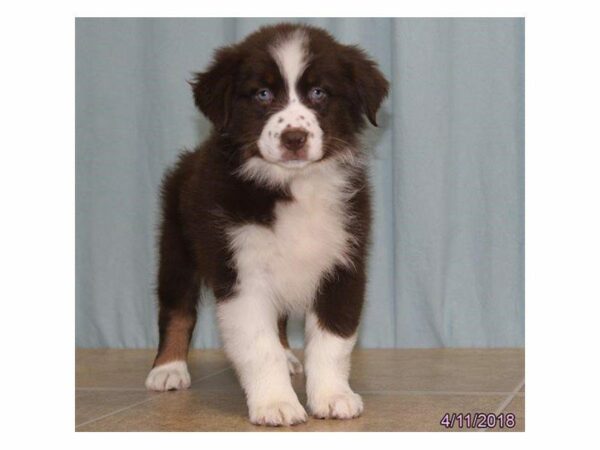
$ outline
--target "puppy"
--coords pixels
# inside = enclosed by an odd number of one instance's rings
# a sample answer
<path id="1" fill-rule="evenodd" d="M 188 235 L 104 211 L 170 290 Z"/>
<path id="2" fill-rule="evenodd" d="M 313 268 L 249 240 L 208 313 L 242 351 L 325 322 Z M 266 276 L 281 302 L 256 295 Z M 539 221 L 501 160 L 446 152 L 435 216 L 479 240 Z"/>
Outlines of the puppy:
<path id="1" fill-rule="evenodd" d="M 259 29 L 239 44 L 219 49 L 207 71 L 196 75 L 191 84 L 196 105 L 215 127 L 207 141 L 193 152 L 185 152 L 164 178 L 158 283 L 160 343 L 154 365 L 145 382 L 149 389 L 161 391 L 190 387 L 186 358 L 196 320 L 198 292 L 203 283 L 215 292 L 218 322 L 225 350 L 233 364 L 246 395 L 251 423 L 262 425 L 292 425 L 307 421 L 307 415 L 292 387 L 289 375 L 302 367 L 288 348 L 285 325 L 289 314 L 306 315 L 305 367 L 309 413 L 318 418 L 349 419 L 361 415 L 364 402 L 349 386 L 350 355 L 356 339 L 365 290 L 367 250 L 371 218 L 369 186 L 365 164 L 366 156 L 359 146 L 359 134 L 368 121 L 376 126 L 376 113 L 388 91 L 388 83 L 373 62 L 357 47 L 338 44 L 325 30 L 305 25 L 282 24 Z"/>

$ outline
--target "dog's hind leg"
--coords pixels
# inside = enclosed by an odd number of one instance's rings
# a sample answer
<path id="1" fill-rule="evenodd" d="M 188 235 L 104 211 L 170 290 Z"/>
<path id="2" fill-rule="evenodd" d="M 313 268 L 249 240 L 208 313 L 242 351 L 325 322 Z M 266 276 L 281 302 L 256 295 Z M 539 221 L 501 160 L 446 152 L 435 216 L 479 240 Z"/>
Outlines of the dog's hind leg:
<path id="1" fill-rule="evenodd" d="M 279 317 L 278 321 L 278 325 L 279 335 L 280 341 L 285 350 L 286 354 L 289 371 L 291 375 L 299 374 L 303 372 L 303 368 L 301 363 L 299 359 L 295 356 L 289 345 L 287 333 L 287 328 L 288 316 L 284 315 Z"/>
<path id="2" fill-rule="evenodd" d="M 186 245 L 178 218 L 168 196 L 169 191 L 165 190 L 164 203 L 164 213 L 160 239 L 160 258 L 158 278 L 159 318 L 159 347 L 153 366 L 146 380 L 146 388 L 160 391 L 189 388 L 191 381 L 187 366 L 187 356 L 190 342 L 196 321 L 200 284 L 198 271 L 192 255 Z"/>

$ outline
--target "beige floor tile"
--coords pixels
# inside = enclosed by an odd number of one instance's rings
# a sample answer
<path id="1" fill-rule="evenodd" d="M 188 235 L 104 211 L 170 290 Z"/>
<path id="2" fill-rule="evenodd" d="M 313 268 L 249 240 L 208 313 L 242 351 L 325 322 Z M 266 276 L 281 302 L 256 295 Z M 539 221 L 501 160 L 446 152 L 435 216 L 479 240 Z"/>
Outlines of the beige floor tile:
<path id="1" fill-rule="evenodd" d="M 123 349 L 78 349 L 76 353 L 76 388 L 122 388 L 143 390 L 145 379 L 151 367 L 155 354 L 155 350 Z M 189 368 L 193 381 L 222 369 L 229 365 L 223 353 L 217 350 L 190 351 Z"/>
<path id="2" fill-rule="evenodd" d="M 402 391 L 418 392 L 425 391 L 456 393 L 468 392 L 473 393 L 511 393 L 524 375 L 522 352 L 518 350 L 493 349 L 487 350 L 439 349 L 432 350 L 358 350 L 354 352 L 352 363 L 351 384 L 354 389 L 361 392 Z M 203 383 L 203 388 L 212 391 L 230 391 L 239 389 L 239 384 L 233 371 L 210 379 Z M 301 374 L 292 378 L 296 392 L 305 392 L 305 376 Z M 302 352 L 296 351 L 297 355 L 302 358 Z"/>
<path id="3" fill-rule="evenodd" d="M 121 409 L 145 400 L 157 394 L 144 391 L 115 391 L 93 390 L 77 390 L 75 397 L 75 408 L 76 426 L 84 424 L 93 419 L 112 413 Z"/>
<path id="4" fill-rule="evenodd" d="M 524 376 L 524 362 L 523 351 L 519 349 L 431 349 L 405 350 L 356 350 L 353 356 L 352 376 L 351 381 L 353 388 L 359 391 L 376 391 L 387 390 L 453 392 L 511 392 Z"/>
<path id="5" fill-rule="evenodd" d="M 254 426 L 248 422 L 246 407 L 242 396 L 222 393 L 192 390 L 184 392 L 173 392 L 162 395 L 156 399 L 79 428 L 80 431 L 274 431 L 466 431 L 464 430 L 447 430 L 439 423 L 445 412 L 494 412 L 504 397 L 493 395 L 482 396 L 464 395 L 416 395 L 406 394 L 386 395 L 368 394 L 364 396 L 366 410 L 362 418 L 346 421 L 309 419 L 308 423 L 292 427 L 270 428 Z"/>
<path id="6" fill-rule="evenodd" d="M 351 383 L 354 389 L 362 392 L 381 391 L 489 392 L 511 392 L 524 375 L 523 351 L 518 349 L 413 349 L 407 350 L 356 350 L 353 355 Z M 118 387 L 136 389 L 143 389 L 143 383 L 154 357 L 154 350 L 77 350 L 76 387 Z M 189 364 L 193 381 L 228 366 L 228 362 L 222 352 L 217 350 L 200 351 L 191 351 Z M 232 371 L 228 376 L 221 376 L 211 381 L 207 388 L 222 390 L 237 387 L 237 381 Z M 294 385 L 299 391 L 303 391 L 304 376 L 296 376 Z M 302 352 L 297 351 L 298 356 L 302 357 Z"/>
<path id="7" fill-rule="evenodd" d="M 231 369 L 221 373 L 217 376 L 206 379 L 194 385 L 193 388 L 203 392 L 220 393 L 225 393 L 239 395 L 244 395 L 239 382 L 233 369 Z M 305 378 L 304 374 L 298 374 L 291 377 L 293 387 L 299 395 L 305 393 L 306 378 Z"/>
<path id="8" fill-rule="evenodd" d="M 367 410 L 362 418 L 350 421 L 325 421 L 312 419 L 306 424 L 290 428 L 279 428 L 274 431 L 444 431 L 439 422 L 444 412 L 495 412 L 508 396 L 502 392 L 512 392 L 523 377 L 523 352 L 519 350 L 444 350 L 357 350 L 353 357 L 352 385 L 364 398 Z M 190 368 L 192 375 L 192 389 L 183 392 L 149 393 L 144 390 L 143 382 L 154 356 L 154 350 L 78 350 L 77 355 L 77 381 L 76 414 L 79 431 L 140 431 L 144 430 L 201 431 L 273 431 L 249 424 L 243 394 L 235 374 L 220 351 L 192 351 L 190 357 Z M 518 392 L 505 411 L 518 413 L 516 430 L 523 426 L 524 392 Z M 292 377 L 301 402 L 305 403 L 304 375 Z"/>

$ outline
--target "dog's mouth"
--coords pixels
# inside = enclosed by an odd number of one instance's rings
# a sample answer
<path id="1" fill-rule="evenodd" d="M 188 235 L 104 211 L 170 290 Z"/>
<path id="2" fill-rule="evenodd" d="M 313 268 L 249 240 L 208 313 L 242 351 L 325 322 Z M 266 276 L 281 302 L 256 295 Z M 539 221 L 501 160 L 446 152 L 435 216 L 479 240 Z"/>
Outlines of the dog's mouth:
<path id="1" fill-rule="evenodd" d="M 309 159 L 309 153 L 307 148 L 302 148 L 295 151 L 291 151 L 284 148 L 280 148 L 281 154 L 279 159 L 278 164 L 284 167 L 294 169 L 299 169 L 305 167 L 315 161 Z"/>
<path id="2" fill-rule="evenodd" d="M 264 161 L 287 169 L 298 170 L 320 161 L 323 157 L 315 157 L 308 147 L 292 151 L 281 147 L 280 147 L 275 150 L 263 152 L 259 151 L 258 154 Z"/>
<path id="3" fill-rule="evenodd" d="M 289 159 L 285 160 L 282 160 L 278 162 L 274 163 L 282 167 L 296 170 L 301 169 L 315 162 L 307 159 Z"/>
<path id="4" fill-rule="evenodd" d="M 320 157 L 311 156 L 308 149 L 301 149 L 301 150 L 292 152 L 286 150 L 282 150 L 280 157 L 275 161 L 270 161 L 284 168 L 297 170 L 319 162 L 322 158 L 322 156 Z"/>
<path id="5" fill-rule="evenodd" d="M 308 152 L 308 148 L 302 148 L 298 150 L 294 151 L 287 150 L 284 148 L 280 148 L 281 155 L 280 159 L 285 162 L 290 161 L 308 161 L 309 159 Z"/>

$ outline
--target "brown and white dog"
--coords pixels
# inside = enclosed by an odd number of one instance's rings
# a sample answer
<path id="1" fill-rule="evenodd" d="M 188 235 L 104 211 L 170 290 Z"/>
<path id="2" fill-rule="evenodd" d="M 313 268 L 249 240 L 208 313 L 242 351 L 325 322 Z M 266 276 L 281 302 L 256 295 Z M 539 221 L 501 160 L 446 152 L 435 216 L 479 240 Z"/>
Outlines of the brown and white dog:
<path id="1" fill-rule="evenodd" d="M 304 25 L 281 24 L 260 29 L 239 44 L 219 49 L 207 71 L 197 74 L 192 84 L 196 104 L 215 126 L 208 140 L 195 151 L 182 154 L 177 165 L 165 176 L 162 193 L 163 213 L 160 240 L 160 264 L 158 282 L 160 343 L 154 365 L 146 380 L 147 388 L 160 391 L 190 387 L 186 360 L 189 344 L 196 320 L 198 295 L 202 283 L 213 289 L 217 300 L 217 317 L 225 349 L 235 368 L 246 395 L 251 423 L 265 425 L 291 425 L 306 421 L 307 415 L 291 385 L 290 374 L 303 368 L 287 345 L 286 326 L 288 314 L 306 315 L 305 366 L 309 412 L 315 417 L 347 419 L 359 416 L 363 410 L 362 400 L 349 386 L 350 355 L 356 339 L 365 290 L 367 249 L 371 217 L 369 184 L 359 134 L 366 124 L 365 117 L 376 126 L 376 114 L 389 86 L 375 64 L 357 47 L 339 44 L 324 30 Z"/>

